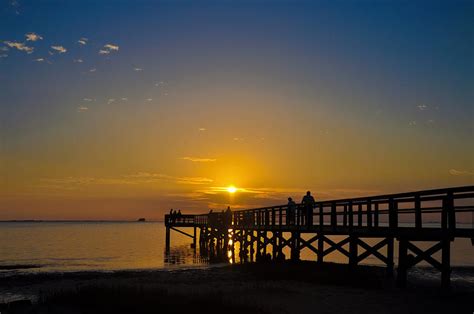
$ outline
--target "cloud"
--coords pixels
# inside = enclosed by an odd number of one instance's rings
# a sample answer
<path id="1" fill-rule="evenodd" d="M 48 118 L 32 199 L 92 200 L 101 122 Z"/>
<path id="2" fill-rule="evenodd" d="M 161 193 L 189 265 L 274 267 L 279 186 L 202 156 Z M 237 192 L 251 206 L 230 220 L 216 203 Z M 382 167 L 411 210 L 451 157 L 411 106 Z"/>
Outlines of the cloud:
<path id="1" fill-rule="evenodd" d="M 83 37 L 82 39 L 81 37 L 81 39 L 77 41 L 80 45 L 86 45 L 88 41 L 88 39 Z"/>
<path id="2" fill-rule="evenodd" d="M 73 62 L 78 63 L 83 63 L 83 60 L 79 58 L 80 59 L 73 59 Z"/>
<path id="3" fill-rule="evenodd" d="M 154 86 L 158 87 L 166 85 L 166 82 L 162 81 L 160 81 L 154 84 L 156 85 Z"/>
<path id="4" fill-rule="evenodd" d="M 110 104 L 116 100 L 111 98 L 107 100 L 107 103 Z"/>
<path id="5" fill-rule="evenodd" d="M 88 98 L 83 98 L 83 101 L 90 102 L 94 101 L 94 99 Z"/>
<path id="6" fill-rule="evenodd" d="M 451 169 L 450 168 L 449 172 L 451 175 L 456 176 L 472 176 L 474 175 L 474 171 L 461 170 Z"/>
<path id="7" fill-rule="evenodd" d="M 408 125 L 411 126 L 416 126 L 417 122 L 416 124 L 416 121 L 410 121 Z"/>
<path id="8" fill-rule="evenodd" d="M 232 139 L 235 141 L 243 141 L 244 139 L 243 138 L 235 137 Z"/>
<path id="9" fill-rule="evenodd" d="M 43 62 L 46 60 L 43 58 L 38 58 L 33 61 L 39 62 Z"/>
<path id="10" fill-rule="evenodd" d="M 8 54 L 0 54 L 0 58 L 4 58 L 8 57 Z"/>
<path id="11" fill-rule="evenodd" d="M 33 53 L 34 49 L 33 47 L 29 47 L 27 46 L 23 43 L 18 42 L 4 41 L 4 44 L 11 48 L 14 48 L 20 51 L 23 51 L 29 54 Z"/>
<path id="12" fill-rule="evenodd" d="M 105 46 L 104 44 L 104 48 L 109 49 L 107 50 L 117 51 L 119 50 L 119 46 L 117 45 L 110 44 L 106 44 Z"/>
<path id="13" fill-rule="evenodd" d="M 1 46 L 0 49 L 0 51 L 6 52 L 9 51 L 9 48 L 5 46 Z"/>
<path id="14" fill-rule="evenodd" d="M 24 36 L 26 36 L 26 40 L 29 41 L 35 41 L 42 40 L 43 38 L 43 37 L 37 34 L 32 32 L 33 33 L 28 33 Z"/>
<path id="15" fill-rule="evenodd" d="M 179 159 L 195 162 L 214 162 L 218 159 L 206 158 L 190 157 L 183 157 Z"/>
<path id="16" fill-rule="evenodd" d="M 99 50 L 99 54 L 103 55 L 110 54 L 110 53 L 115 51 L 115 52 L 119 50 L 119 46 L 117 45 L 109 44 L 105 44 L 102 49 Z"/>
<path id="17" fill-rule="evenodd" d="M 205 131 L 208 129 L 204 128 L 198 128 L 198 131 Z"/>
<path id="18" fill-rule="evenodd" d="M 51 46 L 52 49 L 59 52 L 60 54 L 63 53 L 67 52 L 67 49 L 62 46 Z"/>
<path id="19" fill-rule="evenodd" d="M 77 112 L 84 112 L 88 111 L 89 108 L 84 106 L 80 106 L 77 108 Z"/>
<path id="20" fill-rule="evenodd" d="M 427 109 L 429 107 L 427 105 L 421 104 L 423 105 L 418 105 L 417 108 L 421 111 L 423 111 Z"/>
<path id="21" fill-rule="evenodd" d="M 112 178 L 105 178 L 83 177 L 68 177 L 64 178 L 44 178 L 40 179 L 41 184 L 37 187 L 50 189 L 71 190 L 78 190 L 84 187 L 94 185 L 110 185 L 131 184 L 135 183 L 119 178 L 120 179 Z"/>
<path id="22" fill-rule="evenodd" d="M 143 71 L 143 69 L 138 67 L 136 67 L 135 66 L 134 71 Z"/>
<path id="23" fill-rule="evenodd" d="M 203 185 L 213 183 L 212 179 L 201 177 L 186 177 L 172 176 L 158 173 L 138 172 L 139 173 L 117 177 L 102 178 L 90 177 L 77 177 L 53 178 L 41 178 L 36 186 L 40 188 L 54 190 L 81 190 L 85 188 L 93 186 L 110 185 L 118 186 L 123 185 L 137 185 L 163 183 L 169 184 L 170 182 L 178 184 L 197 185 Z M 203 195 L 202 193 L 198 192 L 196 194 Z"/>
<path id="24" fill-rule="evenodd" d="M 120 99 L 123 101 L 128 101 L 128 98 L 124 97 Z"/>
<path id="25" fill-rule="evenodd" d="M 96 68 L 93 68 L 89 69 L 89 72 L 96 72 L 97 69 Z"/>
<path id="26" fill-rule="evenodd" d="M 151 98 L 147 98 L 149 99 L 146 99 L 146 101 L 150 102 L 154 99 Z"/>
<path id="27" fill-rule="evenodd" d="M 171 181 L 178 184 L 189 184 L 196 185 L 209 184 L 213 182 L 213 180 L 209 178 L 201 177 L 183 177 L 173 176 L 157 173 L 138 172 L 140 173 L 124 176 L 126 178 L 137 180 L 144 182 L 150 183 L 158 181 Z"/>

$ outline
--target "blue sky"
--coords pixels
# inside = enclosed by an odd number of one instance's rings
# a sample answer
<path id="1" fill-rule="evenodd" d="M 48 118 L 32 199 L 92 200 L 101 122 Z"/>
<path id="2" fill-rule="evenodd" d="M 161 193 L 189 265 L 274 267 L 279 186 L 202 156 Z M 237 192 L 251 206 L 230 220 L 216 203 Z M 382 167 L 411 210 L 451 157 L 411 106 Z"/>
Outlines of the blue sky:
<path id="1" fill-rule="evenodd" d="M 83 189 L 84 178 L 94 178 L 102 182 L 137 173 L 157 173 L 175 178 L 208 178 L 213 185 L 241 184 L 249 190 L 272 186 L 275 196 L 311 186 L 324 191 L 339 189 L 361 193 L 473 183 L 474 159 L 472 142 L 474 51 L 474 11 L 472 1 L 18 1 L 2 1 L 0 9 L 0 99 L 3 166 L 8 201 L 2 208 L 12 208 L 7 216 L 38 203 L 61 199 L 60 205 L 43 205 L 40 213 L 56 206 L 76 208 L 75 202 L 96 197 L 104 208 L 113 208 L 124 194 L 129 200 L 149 197 L 165 208 L 173 204 L 170 195 L 187 194 L 184 206 L 208 207 L 225 205 L 225 201 L 206 198 L 191 188 L 151 186 L 132 192 L 126 187 L 109 187 L 103 191 Z M 63 192 L 50 191 L 41 184 L 45 179 L 70 184 L 74 177 L 81 189 L 55 186 Z M 271 198 L 241 197 L 242 206 L 277 201 Z M 179 164 L 182 157 L 216 160 L 212 162 L 188 162 L 194 166 Z M 299 149 L 304 153 L 295 155 L 289 152 Z"/>

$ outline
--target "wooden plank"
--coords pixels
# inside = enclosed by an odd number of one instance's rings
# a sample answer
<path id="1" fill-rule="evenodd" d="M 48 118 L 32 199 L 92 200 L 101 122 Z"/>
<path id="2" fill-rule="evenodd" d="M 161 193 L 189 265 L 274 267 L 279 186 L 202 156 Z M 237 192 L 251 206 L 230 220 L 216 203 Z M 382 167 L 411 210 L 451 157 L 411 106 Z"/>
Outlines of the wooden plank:
<path id="1" fill-rule="evenodd" d="M 169 229 L 173 230 L 182 234 L 191 238 L 194 238 L 193 235 L 187 233 L 181 230 L 177 229 L 173 227 L 169 227 Z"/>
<path id="2" fill-rule="evenodd" d="M 415 226 L 417 229 L 421 229 L 422 227 L 422 217 L 421 204 L 420 195 L 417 194 L 415 197 L 415 204 L 414 202 L 415 210 Z"/>

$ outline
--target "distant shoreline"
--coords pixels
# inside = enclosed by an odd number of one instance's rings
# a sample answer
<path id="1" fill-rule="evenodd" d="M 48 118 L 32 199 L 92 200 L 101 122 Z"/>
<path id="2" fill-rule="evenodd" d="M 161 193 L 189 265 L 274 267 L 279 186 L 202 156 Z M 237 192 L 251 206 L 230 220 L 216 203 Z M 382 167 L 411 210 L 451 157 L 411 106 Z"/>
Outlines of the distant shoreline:
<path id="1" fill-rule="evenodd" d="M 73 223 L 132 223 L 130 222 L 137 223 L 135 222 L 144 223 L 151 222 L 155 223 L 159 222 L 162 223 L 165 221 L 161 220 L 148 220 L 144 221 L 130 220 L 0 220 L 0 223 L 53 223 L 66 223 L 64 222 Z"/>

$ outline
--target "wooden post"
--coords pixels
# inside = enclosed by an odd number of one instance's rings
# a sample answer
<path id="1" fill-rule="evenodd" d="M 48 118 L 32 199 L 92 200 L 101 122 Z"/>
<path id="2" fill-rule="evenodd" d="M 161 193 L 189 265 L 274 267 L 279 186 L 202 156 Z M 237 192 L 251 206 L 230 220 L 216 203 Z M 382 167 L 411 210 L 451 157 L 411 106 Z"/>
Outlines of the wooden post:
<path id="1" fill-rule="evenodd" d="M 376 203 L 374 205 L 374 227 L 378 227 L 379 225 L 379 205 L 380 204 Z"/>
<path id="2" fill-rule="evenodd" d="M 320 232 L 318 235 L 318 249 L 317 260 L 319 264 L 321 264 L 323 263 L 324 255 L 324 235 Z"/>
<path id="3" fill-rule="evenodd" d="M 194 250 L 196 250 L 197 236 L 197 229 L 195 225 L 194 227 L 194 231 L 193 242 L 193 246 Z"/>
<path id="4" fill-rule="evenodd" d="M 443 289 L 449 289 L 450 285 L 450 274 L 451 270 L 450 263 L 450 239 L 446 237 L 442 240 L 442 265 L 441 284 Z"/>
<path id="5" fill-rule="evenodd" d="M 350 235 L 349 250 L 349 266 L 351 269 L 357 266 L 358 262 L 358 237 L 354 235 Z"/>
<path id="6" fill-rule="evenodd" d="M 399 242 L 399 259 L 397 273 L 397 286 L 401 288 L 402 288 L 406 287 L 407 277 L 408 263 L 407 265 L 408 247 L 408 240 L 404 238 L 401 238 Z"/>
<path id="7" fill-rule="evenodd" d="M 441 222 L 441 228 L 443 229 L 443 233 L 445 231 L 447 231 L 448 227 L 448 201 L 447 197 L 444 197 L 442 203 Z"/>
<path id="8" fill-rule="evenodd" d="M 332 203 L 331 206 L 331 225 L 334 231 L 334 228 L 335 230 L 337 226 L 337 222 L 336 207 L 336 203 Z"/>
<path id="9" fill-rule="evenodd" d="M 320 203 L 319 208 L 319 221 L 320 227 L 320 231 L 321 233 L 324 225 L 324 212 L 323 205 L 324 204 Z"/>
<path id="10" fill-rule="evenodd" d="M 396 201 L 394 199 L 390 198 L 389 203 L 389 227 L 392 228 L 397 228 L 398 226 L 398 205 Z"/>
<path id="11" fill-rule="evenodd" d="M 367 215 L 367 225 L 368 227 L 372 227 L 372 216 L 371 205 L 371 201 L 369 200 L 368 199 L 366 207 Z"/>
<path id="12" fill-rule="evenodd" d="M 421 229 L 422 227 L 422 219 L 421 204 L 420 195 L 416 195 L 415 198 L 415 204 L 414 202 L 415 208 L 415 226 L 417 229 Z"/>
<path id="13" fill-rule="evenodd" d="M 256 231 L 252 230 L 250 232 L 250 261 L 254 261 L 255 249 L 255 232 Z"/>
<path id="14" fill-rule="evenodd" d="M 447 205 L 448 223 L 448 227 L 452 234 L 454 232 L 456 228 L 456 221 L 454 205 L 454 201 L 453 192 L 449 191 L 446 199 Z"/>
<path id="15" fill-rule="evenodd" d="M 282 207 L 279 207 L 279 225 L 281 229 L 282 223 Z M 288 222 L 288 217 L 286 217 L 286 222 Z"/>
<path id="16" fill-rule="evenodd" d="M 345 204 L 343 208 L 343 226 L 346 227 L 347 227 L 347 204 Z"/>
<path id="17" fill-rule="evenodd" d="M 166 230 L 166 237 L 165 248 L 166 252 L 169 252 L 170 248 L 170 229 L 167 225 Z"/>
<path id="18" fill-rule="evenodd" d="M 393 276 L 394 266 L 394 239 L 393 237 L 389 237 L 388 239 L 387 237 L 387 275 L 388 277 L 392 277 Z"/>
<path id="19" fill-rule="evenodd" d="M 353 208 L 352 201 L 349 201 L 348 207 L 349 223 L 349 229 L 352 229 L 353 225 Z"/>
<path id="20" fill-rule="evenodd" d="M 278 232 L 274 231 L 272 233 L 272 256 L 273 260 L 276 260 L 277 253 L 278 251 L 277 242 L 278 236 Z"/>
<path id="21" fill-rule="evenodd" d="M 362 227 L 363 222 L 362 217 L 363 219 L 362 212 L 362 204 L 359 204 L 358 207 L 358 213 L 357 211 L 358 219 L 358 226 L 361 227 Z"/>
<path id="22" fill-rule="evenodd" d="M 299 232 L 292 232 L 291 251 L 291 259 L 297 261 L 295 260 L 299 260 L 299 239 L 300 235 Z"/>

